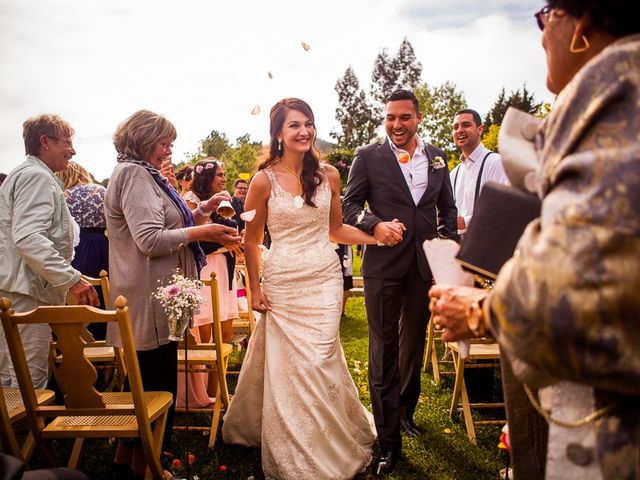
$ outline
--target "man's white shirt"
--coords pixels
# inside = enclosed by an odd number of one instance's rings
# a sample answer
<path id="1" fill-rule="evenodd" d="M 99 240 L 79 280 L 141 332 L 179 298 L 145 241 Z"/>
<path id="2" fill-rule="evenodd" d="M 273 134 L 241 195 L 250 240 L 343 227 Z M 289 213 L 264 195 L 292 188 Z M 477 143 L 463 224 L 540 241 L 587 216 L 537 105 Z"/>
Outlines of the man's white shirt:
<path id="1" fill-rule="evenodd" d="M 473 215 L 475 204 L 475 192 L 478 175 L 484 158 L 490 151 L 481 142 L 475 149 L 466 159 L 463 153 L 460 158 L 461 163 L 454 168 L 451 172 L 450 178 L 454 189 L 454 197 L 459 216 L 463 217 L 467 227 Z M 480 182 L 480 193 L 483 186 L 488 182 L 493 182 L 505 185 L 509 183 L 502 164 L 501 156 L 496 153 L 491 153 L 486 159 Z M 462 229 L 460 233 L 465 232 Z"/>
<path id="2" fill-rule="evenodd" d="M 409 188 L 415 205 L 417 205 L 427 188 L 428 180 L 429 160 L 424 150 L 424 144 L 419 136 L 416 136 L 417 142 L 416 148 L 413 155 L 407 163 L 398 162 L 404 177 Z M 387 139 L 391 148 L 397 159 L 401 153 L 409 153 L 404 150 L 397 147 L 387 135 Z"/>

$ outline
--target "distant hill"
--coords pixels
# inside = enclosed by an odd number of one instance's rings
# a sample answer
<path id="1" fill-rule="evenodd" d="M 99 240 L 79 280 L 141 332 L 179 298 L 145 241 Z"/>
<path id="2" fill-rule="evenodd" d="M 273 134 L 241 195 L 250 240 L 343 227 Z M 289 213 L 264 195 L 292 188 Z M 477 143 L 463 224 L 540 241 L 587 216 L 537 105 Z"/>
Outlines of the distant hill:
<path id="1" fill-rule="evenodd" d="M 323 158 L 333 150 L 336 146 L 336 144 L 317 138 L 315 144 L 320 153 Z"/>

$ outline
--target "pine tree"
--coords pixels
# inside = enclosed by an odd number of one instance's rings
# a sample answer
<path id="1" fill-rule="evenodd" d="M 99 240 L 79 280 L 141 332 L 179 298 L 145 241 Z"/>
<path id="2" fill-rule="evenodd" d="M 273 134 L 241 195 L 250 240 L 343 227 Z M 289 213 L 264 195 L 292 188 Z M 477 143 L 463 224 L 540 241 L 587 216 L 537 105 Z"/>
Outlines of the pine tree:
<path id="1" fill-rule="evenodd" d="M 395 89 L 402 89 L 413 90 L 418 86 L 422 72 L 422 67 L 421 63 L 417 61 L 414 50 L 410 42 L 404 38 L 392 63 L 394 68 L 398 75 L 395 84 Z"/>
<path id="2" fill-rule="evenodd" d="M 502 89 L 496 101 L 491 109 L 487 114 L 484 122 L 485 132 L 492 124 L 500 125 L 508 108 L 512 106 L 533 115 L 538 114 L 543 104 L 535 101 L 534 94 L 529 92 L 525 84 L 520 92 L 520 89 L 511 92 L 507 99 L 505 89 Z"/>
<path id="3" fill-rule="evenodd" d="M 372 72 L 372 82 L 370 91 L 370 95 L 374 101 L 374 111 L 376 123 L 380 124 L 383 118 L 384 100 L 394 91 L 398 89 L 414 90 L 419 84 L 422 71 L 422 65 L 417 59 L 413 48 L 410 42 L 405 38 L 402 42 L 396 54 L 393 58 L 389 57 L 386 49 L 382 49 L 376 58 Z"/>
<path id="4" fill-rule="evenodd" d="M 374 120 L 373 110 L 368 101 L 365 92 L 360 88 L 359 81 L 350 65 L 342 78 L 337 81 L 335 89 L 338 94 L 339 106 L 336 110 L 336 118 L 341 126 L 341 133 L 332 132 L 331 136 L 337 139 L 339 148 L 353 149 L 361 145 L 367 144 L 374 138 L 377 125 Z"/>

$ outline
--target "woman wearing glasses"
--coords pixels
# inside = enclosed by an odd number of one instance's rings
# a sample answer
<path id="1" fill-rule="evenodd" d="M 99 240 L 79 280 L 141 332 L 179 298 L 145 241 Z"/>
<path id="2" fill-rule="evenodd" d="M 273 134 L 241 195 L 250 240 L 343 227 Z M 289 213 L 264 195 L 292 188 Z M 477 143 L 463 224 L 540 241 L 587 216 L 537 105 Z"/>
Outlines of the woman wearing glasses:
<path id="1" fill-rule="evenodd" d="M 196 225 L 196 221 L 203 224 L 219 202 L 215 197 L 191 211 L 162 172 L 167 168 L 167 162 L 176 133 L 175 127 L 166 118 L 145 109 L 133 114 L 119 125 L 113 137 L 118 163 L 111 176 L 105 199 L 105 213 L 110 243 L 109 260 L 112 301 L 118 295 L 124 295 L 128 300 L 144 390 L 172 392 L 175 398 L 177 385 L 177 342 L 170 342 L 167 316 L 159 301 L 151 296 L 161 282 L 165 281 L 179 267 L 186 276 L 196 277 L 206 261 L 198 241 L 210 241 L 236 245 L 240 240 L 234 229 L 222 225 L 212 224 Z M 130 464 L 134 474 L 143 474 L 146 466 L 141 450 L 120 442 L 114 462 L 124 468 Z M 174 407 L 168 413 L 164 439 L 164 448 L 170 447 Z M 116 330 L 110 323 L 107 330 L 107 340 L 110 344 L 121 345 Z M 180 245 L 188 245 L 187 249 L 180 249 Z"/>
<path id="2" fill-rule="evenodd" d="M 528 226 L 519 243 L 514 257 L 502 268 L 491 294 L 481 290 L 435 286 L 430 292 L 432 310 L 446 342 L 488 333 L 495 337 L 519 380 L 525 383 L 531 402 L 549 424 L 546 469 L 546 479 L 640 479 L 640 295 L 640 98 L 640 3 L 620 0 L 549 0 L 537 16 L 547 60 L 547 87 L 558 96 L 552 110 L 532 139 L 541 163 L 537 187 L 542 200 L 542 215 Z M 518 460 L 529 448 L 530 438 L 525 445 L 513 444 L 515 478 L 542 478 L 542 468 L 537 473 L 519 468 Z M 546 387 L 540 398 L 530 389 Z M 513 432 L 518 438 L 534 432 Z"/>
<path id="3" fill-rule="evenodd" d="M 15 312 L 26 312 L 42 305 L 64 305 L 68 290 L 78 303 L 97 306 L 100 302 L 94 288 L 80 277 L 81 273 L 71 265 L 74 243 L 73 222 L 59 182 L 54 173 L 64 170 L 75 153 L 71 139 L 74 133 L 73 127 L 57 115 L 43 114 L 26 120 L 23 125 L 23 135 L 27 159 L 10 173 L 0 189 L 0 256 L 2 263 L 0 270 L 0 297 L 10 298 Z M 51 331 L 48 325 L 20 325 L 20 331 L 34 388 L 45 388 L 48 380 L 48 360 Z M 4 387 L 19 387 L 8 351 L 3 329 L 0 329 L 0 381 Z"/>

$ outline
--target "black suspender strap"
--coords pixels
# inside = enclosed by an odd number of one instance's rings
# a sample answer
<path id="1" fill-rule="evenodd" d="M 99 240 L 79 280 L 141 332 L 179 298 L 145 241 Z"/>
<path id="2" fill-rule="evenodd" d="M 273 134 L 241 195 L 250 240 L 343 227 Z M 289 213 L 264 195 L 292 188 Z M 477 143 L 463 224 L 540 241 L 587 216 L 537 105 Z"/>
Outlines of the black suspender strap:
<path id="1" fill-rule="evenodd" d="M 495 153 L 491 151 L 489 151 L 485 156 L 482 161 L 479 172 L 477 177 L 475 190 L 474 201 L 474 210 L 475 208 L 475 202 L 476 202 L 480 192 L 481 182 L 483 171 L 487 157 L 493 153 Z"/>
<path id="2" fill-rule="evenodd" d="M 455 196 L 456 186 L 460 170 L 460 164 L 459 164 L 456 169 L 456 172 L 454 178 L 453 188 L 454 198 Z"/>

